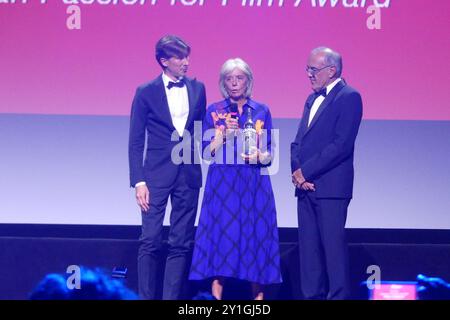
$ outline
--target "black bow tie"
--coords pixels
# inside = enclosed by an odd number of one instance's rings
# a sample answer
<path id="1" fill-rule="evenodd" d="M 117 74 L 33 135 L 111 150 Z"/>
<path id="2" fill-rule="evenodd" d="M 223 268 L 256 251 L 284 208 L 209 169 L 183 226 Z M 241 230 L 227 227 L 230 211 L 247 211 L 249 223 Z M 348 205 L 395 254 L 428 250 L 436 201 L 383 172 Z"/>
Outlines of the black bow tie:
<path id="1" fill-rule="evenodd" d="M 183 80 L 181 80 L 177 82 L 169 81 L 169 82 L 167 86 L 167 87 L 169 90 L 173 87 L 177 87 L 180 88 L 184 87 L 185 84 Z"/>
<path id="2" fill-rule="evenodd" d="M 320 91 L 316 92 L 315 93 L 316 99 L 319 95 L 320 96 L 326 97 L 327 93 L 327 92 L 326 88 L 321 89 Z"/>

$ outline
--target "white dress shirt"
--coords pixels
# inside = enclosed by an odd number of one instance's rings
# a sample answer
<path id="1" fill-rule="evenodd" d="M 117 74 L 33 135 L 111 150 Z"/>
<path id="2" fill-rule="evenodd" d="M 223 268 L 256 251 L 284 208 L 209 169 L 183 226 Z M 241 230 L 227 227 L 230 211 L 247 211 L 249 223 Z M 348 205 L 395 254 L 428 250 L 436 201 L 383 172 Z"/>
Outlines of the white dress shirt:
<path id="1" fill-rule="evenodd" d="M 309 117 L 308 126 L 309 127 L 317 111 L 322 103 L 325 99 L 326 98 L 321 95 L 315 99 L 310 111 Z M 327 96 L 337 83 L 341 81 L 341 78 L 337 78 L 336 80 L 329 84 L 326 88 L 326 95 L 327 93 Z"/>
<path id="2" fill-rule="evenodd" d="M 182 136 L 184 131 L 187 120 L 189 113 L 189 105 L 188 94 L 187 90 L 186 85 L 180 88 L 178 87 L 173 87 L 170 89 L 167 88 L 169 81 L 176 82 L 180 81 L 173 81 L 163 72 L 162 76 L 168 103 L 173 124 L 179 135 Z"/>

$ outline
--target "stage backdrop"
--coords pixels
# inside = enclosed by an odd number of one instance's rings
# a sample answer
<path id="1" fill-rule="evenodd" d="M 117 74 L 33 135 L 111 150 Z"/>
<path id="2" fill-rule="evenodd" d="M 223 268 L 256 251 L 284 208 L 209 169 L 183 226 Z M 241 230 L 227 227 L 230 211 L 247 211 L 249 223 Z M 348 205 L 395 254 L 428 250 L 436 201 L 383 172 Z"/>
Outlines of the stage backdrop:
<path id="1" fill-rule="evenodd" d="M 343 78 L 362 93 L 364 105 L 364 118 L 356 146 L 354 199 L 351 204 L 347 226 L 355 228 L 399 228 L 450 229 L 448 211 L 450 207 L 450 122 L 449 57 L 450 1 L 444 0 L 228 0 L 16 0 L 2 0 L 0 4 L 0 223 L 98 224 L 140 225 L 140 217 L 128 179 L 127 144 L 131 102 L 137 86 L 156 77 L 161 71 L 154 58 L 154 44 L 164 34 L 178 34 L 192 46 L 189 75 L 206 83 L 208 103 L 219 100 L 218 76 L 221 65 L 228 58 L 241 57 L 252 67 L 255 79 L 254 99 L 270 105 L 275 127 L 279 129 L 278 157 L 272 178 L 280 227 L 293 227 L 297 225 L 294 191 L 290 181 L 289 146 L 295 135 L 305 100 L 311 90 L 305 71 L 306 60 L 312 48 L 324 45 L 341 52 L 344 60 Z"/>

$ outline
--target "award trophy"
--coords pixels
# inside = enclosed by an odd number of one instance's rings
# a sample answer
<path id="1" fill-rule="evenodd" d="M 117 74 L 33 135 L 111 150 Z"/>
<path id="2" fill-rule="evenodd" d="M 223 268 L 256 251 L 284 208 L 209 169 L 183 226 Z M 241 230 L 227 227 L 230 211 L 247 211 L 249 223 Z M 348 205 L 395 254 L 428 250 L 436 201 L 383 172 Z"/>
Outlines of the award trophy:
<path id="1" fill-rule="evenodd" d="M 252 120 L 252 115 L 251 108 L 247 106 L 247 119 L 244 125 L 243 134 L 243 154 L 244 156 L 248 156 L 257 152 L 257 142 L 256 131 L 255 126 Z"/>

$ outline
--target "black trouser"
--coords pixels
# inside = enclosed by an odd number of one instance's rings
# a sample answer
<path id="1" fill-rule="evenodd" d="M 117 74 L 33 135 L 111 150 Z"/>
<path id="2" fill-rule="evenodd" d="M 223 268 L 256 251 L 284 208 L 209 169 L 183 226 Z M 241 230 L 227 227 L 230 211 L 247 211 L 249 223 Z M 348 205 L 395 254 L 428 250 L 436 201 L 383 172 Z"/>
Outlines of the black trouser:
<path id="1" fill-rule="evenodd" d="M 166 188 L 159 188 L 149 187 L 150 195 L 150 208 L 148 212 L 142 213 L 142 231 L 138 256 L 139 295 L 141 299 L 156 299 L 156 284 L 161 275 L 158 274 L 158 262 L 163 243 L 163 223 L 167 202 L 170 195 L 172 209 L 170 217 L 170 228 L 168 242 L 169 247 L 164 276 L 163 300 L 179 300 L 183 283 L 187 280 L 187 258 L 191 249 L 191 244 L 194 237 L 194 226 L 197 209 L 199 192 L 199 188 L 190 188 L 187 183 L 183 168 L 181 168 L 174 184 Z"/>
<path id="2" fill-rule="evenodd" d="M 345 226 L 347 214 L 347 209 L 351 199 L 320 198 L 316 198 L 315 192 L 308 192 L 299 196 L 298 201 L 299 241 L 300 269 L 302 291 L 305 299 L 345 299 L 350 295 L 348 249 L 345 233 Z"/>

